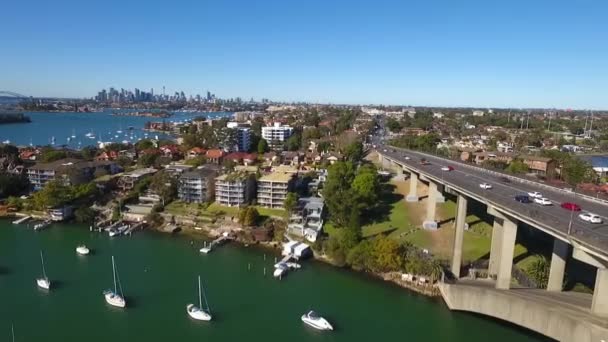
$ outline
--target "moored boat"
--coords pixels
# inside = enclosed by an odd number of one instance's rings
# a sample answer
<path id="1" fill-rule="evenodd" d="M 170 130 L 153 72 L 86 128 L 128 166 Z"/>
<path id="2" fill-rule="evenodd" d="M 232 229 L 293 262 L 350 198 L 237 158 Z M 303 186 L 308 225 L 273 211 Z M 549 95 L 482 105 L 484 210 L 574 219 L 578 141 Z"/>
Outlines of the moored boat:
<path id="1" fill-rule="evenodd" d="M 310 311 L 306 314 L 302 315 L 301 320 L 306 324 L 318 330 L 333 330 L 333 326 L 324 318 L 318 315 L 315 311 Z"/>

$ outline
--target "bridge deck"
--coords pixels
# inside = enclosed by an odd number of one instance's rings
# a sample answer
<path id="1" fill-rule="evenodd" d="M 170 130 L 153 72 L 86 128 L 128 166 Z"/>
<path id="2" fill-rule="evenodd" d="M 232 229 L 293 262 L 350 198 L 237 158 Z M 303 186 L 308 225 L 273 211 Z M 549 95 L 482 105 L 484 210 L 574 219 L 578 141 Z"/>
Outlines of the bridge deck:
<path id="1" fill-rule="evenodd" d="M 550 292 L 545 290 L 524 288 L 514 288 L 510 290 L 498 290 L 494 288 L 494 282 L 486 280 L 460 280 L 453 284 L 440 284 L 442 296 L 450 309 L 473 312 L 498 318 L 530 329 L 560 341 L 574 341 L 578 342 L 597 341 L 608 341 L 608 319 L 591 314 L 590 310 L 592 297 L 590 294 L 567 292 Z"/>

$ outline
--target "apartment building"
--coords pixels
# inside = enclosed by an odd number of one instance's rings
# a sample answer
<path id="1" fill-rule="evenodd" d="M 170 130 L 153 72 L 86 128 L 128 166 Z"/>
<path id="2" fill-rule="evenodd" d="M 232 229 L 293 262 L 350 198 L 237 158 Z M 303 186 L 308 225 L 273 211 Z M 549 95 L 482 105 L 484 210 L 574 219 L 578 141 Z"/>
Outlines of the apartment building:
<path id="1" fill-rule="evenodd" d="M 262 127 L 262 138 L 266 140 L 271 148 L 275 149 L 282 148 L 283 142 L 287 140 L 291 136 L 293 132 L 293 128 L 289 126 L 284 126 L 277 122 L 272 126 Z"/>
<path id="2" fill-rule="evenodd" d="M 67 158 L 48 163 L 38 163 L 32 166 L 27 169 L 27 176 L 35 191 L 42 189 L 47 182 L 55 180 L 60 180 L 66 185 L 70 185 L 81 184 L 90 181 L 94 178 L 95 171 L 101 169 L 110 174 L 118 173 L 121 169 L 114 163 L 110 161 L 84 161 L 79 159 Z"/>
<path id="3" fill-rule="evenodd" d="M 253 199 L 255 192 L 255 176 L 246 172 L 231 172 L 233 173 L 223 175 L 215 179 L 215 198 L 217 203 L 221 205 L 233 207 L 239 207 L 250 203 Z"/>
<path id="4" fill-rule="evenodd" d="M 235 122 L 229 122 L 227 125 L 228 128 L 236 129 L 237 151 L 240 152 L 245 152 L 249 151 L 251 144 L 251 130 L 247 125 Z"/>
<path id="5" fill-rule="evenodd" d="M 178 192 L 178 198 L 182 201 L 190 203 L 201 203 L 213 200 L 214 194 L 214 179 L 217 174 L 214 170 L 206 169 L 199 169 L 185 172 L 179 177 Z"/>
<path id="6" fill-rule="evenodd" d="M 293 189 L 295 178 L 295 174 L 293 173 L 274 172 L 259 178 L 257 186 L 257 203 L 261 206 L 274 209 L 284 209 L 284 202 L 288 192 Z"/>
<path id="7" fill-rule="evenodd" d="M 143 168 L 141 169 L 133 170 L 133 171 L 123 174 L 118 181 L 117 185 L 119 189 L 126 192 L 132 190 L 137 182 L 142 179 L 151 175 L 157 172 L 158 170 L 151 168 Z"/>

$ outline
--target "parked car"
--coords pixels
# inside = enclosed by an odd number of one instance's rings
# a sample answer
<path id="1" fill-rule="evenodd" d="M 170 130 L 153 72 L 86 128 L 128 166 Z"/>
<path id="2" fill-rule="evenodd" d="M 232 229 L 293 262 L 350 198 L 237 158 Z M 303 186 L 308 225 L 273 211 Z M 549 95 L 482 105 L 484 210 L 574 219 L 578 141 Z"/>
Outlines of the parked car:
<path id="1" fill-rule="evenodd" d="M 534 202 L 538 204 L 548 206 L 548 205 L 552 205 L 552 203 L 549 199 L 542 197 L 540 198 L 534 198 Z"/>
<path id="2" fill-rule="evenodd" d="M 603 222 L 602 218 L 598 215 L 592 213 L 586 212 L 584 213 L 579 214 L 579 218 L 584 221 L 587 222 L 597 224 L 599 224 Z"/>
<path id="3" fill-rule="evenodd" d="M 581 211 L 581 207 L 578 204 L 570 202 L 565 202 L 561 204 L 561 207 L 567 210 L 572 211 Z"/>
<path id="4" fill-rule="evenodd" d="M 536 191 L 534 192 L 528 192 L 528 196 L 532 197 L 533 198 L 542 198 L 543 196 L 540 192 L 536 192 Z"/>
<path id="5" fill-rule="evenodd" d="M 445 166 L 440 169 L 443 171 L 453 171 L 454 169 L 453 167 L 448 165 L 449 166 Z"/>
<path id="6" fill-rule="evenodd" d="M 483 189 L 492 189 L 492 185 L 487 183 L 481 183 L 480 186 Z"/>
<path id="7" fill-rule="evenodd" d="M 529 196 L 525 195 L 516 195 L 515 198 L 515 200 L 521 203 L 531 203 Z"/>

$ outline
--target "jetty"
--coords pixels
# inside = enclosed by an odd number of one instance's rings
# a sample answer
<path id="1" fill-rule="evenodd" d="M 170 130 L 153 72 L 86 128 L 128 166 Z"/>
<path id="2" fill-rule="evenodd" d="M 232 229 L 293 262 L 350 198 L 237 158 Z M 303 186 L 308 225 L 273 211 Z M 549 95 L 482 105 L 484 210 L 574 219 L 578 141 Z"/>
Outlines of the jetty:
<path id="1" fill-rule="evenodd" d="M 17 225 L 25 222 L 32 218 L 32 216 L 27 216 L 23 217 L 13 221 L 12 223 Z"/>
<path id="2" fill-rule="evenodd" d="M 285 255 L 284 255 L 283 259 L 275 264 L 274 266 L 275 270 L 273 274 L 274 277 L 281 279 L 284 274 L 286 274 L 289 269 L 296 269 L 296 270 L 301 268 L 301 265 L 296 262 L 289 261 L 293 259 L 297 260 L 296 256 L 294 254 L 290 253 Z"/>
<path id="3" fill-rule="evenodd" d="M 130 235 L 135 231 L 139 229 L 143 230 L 145 224 L 142 222 L 140 223 L 134 224 L 129 227 L 123 234 L 124 235 Z"/>
<path id="4" fill-rule="evenodd" d="M 216 246 L 221 244 L 225 241 L 229 240 L 230 238 L 229 234 L 225 231 L 224 233 L 214 240 L 208 245 L 200 249 L 200 252 L 206 254 L 210 252 Z"/>

